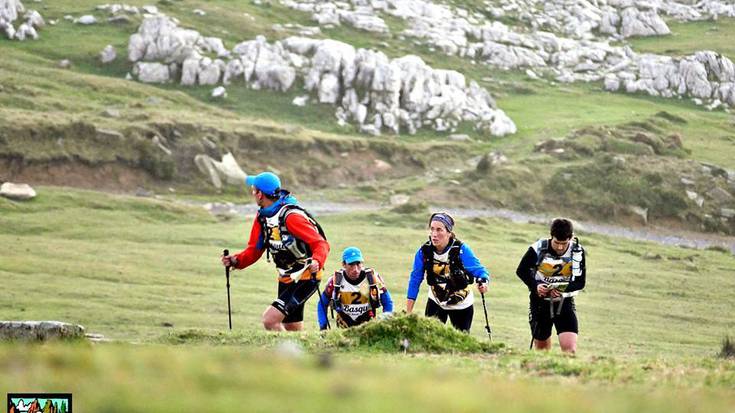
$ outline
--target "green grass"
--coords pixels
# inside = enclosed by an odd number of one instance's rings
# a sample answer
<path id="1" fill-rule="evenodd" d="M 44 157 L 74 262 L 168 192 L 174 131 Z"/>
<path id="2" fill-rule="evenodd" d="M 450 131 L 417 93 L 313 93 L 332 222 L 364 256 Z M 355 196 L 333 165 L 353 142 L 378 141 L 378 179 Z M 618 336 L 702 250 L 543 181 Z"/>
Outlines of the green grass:
<path id="1" fill-rule="evenodd" d="M 216 261 L 223 247 L 234 251 L 243 246 L 251 220 L 217 221 L 198 208 L 191 209 L 169 201 L 155 201 L 81 191 L 41 187 L 39 198 L 29 203 L 0 202 L 0 242 L 5 246 L 0 271 L 8 291 L 27 292 L 1 298 L 6 318 L 39 319 L 60 318 L 85 325 L 91 330 L 119 340 L 154 341 L 170 330 L 161 324 L 171 322 L 175 329 L 224 329 L 227 314 L 223 271 Z M 684 354 L 704 356 L 716 353 L 721 339 L 735 327 L 731 319 L 719 315 L 727 313 L 727 292 L 733 285 L 732 270 L 735 256 L 717 251 L 694 251 L 584 234 L 580 236 L 590 255 L 589 289 L 577 299 L 582 329 L 581 354 L 601 354 L 619 357 L 666 354 L 685 348 Z M 519 350 L 527 346 L 527 292 L 513 271 L 528 245 L 547 231 L 543 226 L 517 225 L 502 220 L 459 220 L 458 235 L 470 244 L 494 275 L 489 304 L 496 340 Z M 425 216 L 390 214 L 329 215 L 321 218 L 333 249 L 326 269 L 334 271 L 341 248 L 359 244 L 367 259 L 386 279 L 399 309 L 404 308 L 408 273 L 416 250 L 425 238 Z M 262 260 L 247 270 L 232 274 L 233 321 L 236 329 L 259 329 L 260 312 L 274 299 L 275 279 L 271 265 Z M 39 307 L 29 289 L 28 279 L 52 292 Z M 307 329 L 315 330 L 316 300 L 311 300 L 307 309 Z M 481 306 L 477 307 L 474 334 L 478 339 L 484 336 Z M 662 260 L 644 260 L 638 250 L 661 255 Z M 426 293 L 423 288 L 416 308 L 423 309 Z M 630 340 L 621 330 L 635 331 L 635 340 Z M 707 273 L 708 283 L 697 281 Z"/>
<path id="2" fill-rule="evenodd" d="M 354 126 L 338 127 L 331 105 L 310 104 L 302 109 L 291 104 L 292 98 L 305 93 L 299 85 L 285 93 L 252 90 L 239 83 L 228 86 L 229 99 L 212 101 L 209 87 L 182 88 L 174 84 L 156 86 L 123 80 L 132 65 L 126 59 L 126 43 L 140 22 L 120 26 L 103 23 L 92 26 L 75 25 L 63 19 L 63 15 L 93 13 L 103 21 L 107 14 L 94 11 L 95 1 L 45 3 L 41 9 L 47 20 L 59 19 L 58 25 L 45 27 L 38 41 L 0 43 L 0 157 L 30 162 L 77 162 L 95 167 L 116 162 L 143 170 L 164 188 L 195 192 L 207 185 L 190 160 L 197 154 L 207 151 L 200 138 L 213 136 L 219 152 L 232 151 L 245 170 L 279 169 L 292 187 L 312 191 L 317 187 L 331 197 L 385 201 L 392 191 L 405 191 L 432 203 L 505 206 L 514 209 L 548 210 L 543 200 L 536 202 L 517 189 L 540 169 L 555 172 L 564 167 L 585 166 L 534 154 L 534 145 L 543 140 L 567 136 L 581 129 L 603 125 L 614 127 L 632 122 L 643 122 L 662 111 L 687 121 L 673 125 L 667 132 L 681 134 L 686 158 L 735 170 L 735 161 L 730 149 L 735 140 L 732 115 L 721 111 L 709 112 L 687 101 L 605 92 L 599 83 L 563 85 L 531 80 L 519 72 L 506 72 L 430 50 L 398 39 L 406 21 L 387 17 L 391 35 L 375 35 L 344 26 L 324 30 L 322 36 L 384 51 L 390 58 L 417 53 L 432 67 L 457 70 L 489 89 L 502 109 L 518 124 L 518 134 L 500 138 L 480 135 L 468 124 L 461 125 L 457 133 L 468 133 L 474 142 L 445 144 L 447 135 L 423 129 L 415 135 L 368 137 L 357 134 Z M 161 10 L 202 33 L 223 38 L 227 47 L 264 33 L 270 42 L 294 34 L 294 30 L 276 31 L 272 25 L 292 23 L 313 26 L 308 14 L 289 10 L 274 1 L 258 7 L 251 2 L 179 0 L 157 3 Z M 727 54 L 731 47 L 727 41 L 735 29 L 730 18 L 716 22 L 672 23 L 673 36 L 633 40 L 636 51 L 661 44 L 664 52 L 669 48 L 699 46 L 699 38 L 716 50 Z M 503 152 L 511 161 L 511 167 L 494 177 L 480 177 L 477 183 L 483 190 L 463 192 L 448 181 L 463 181 L 467 168 L 466 160 L 493 150 Z M 370 146 L 371 156 L 387 159 L 400 168 L 366 183 L 373 175 L 353 171 L 339 155 L 358 152 Z M 183 139 L 175 140 L 176 159 L 166 158 L 150 141 L 150 137 L 174 129 L 183 134 Z M 92 140 L 93 133 L 75 135 L 77 122 L 90 131 L 97 127 L 125 132 L 127 140 L 113 143 Z M 103 65 L 97 61 L 97 53 L 107 44 L 116 46 L 119 56 L 115 64 Z M 563 213 L 580 218 L 590 216 L 589 211 L 572 203 Z M 678 216 L 678 225 L 701 231 L 703 226 Z M 73 61 L 71 70 L 58 69 L 55 64 L 64 57 Z M 108 108 L 119 109 L 121 118 L 106 118 L 101 113 Z M 480 6 L 478 2 L 460 1 L 455 4 L 473 9 Z M 429 186 L 424 178 L 428 172 L 440 178 Z M 602 199 L 608 196 L 594 187 L 590 197 Z M 208 13 L 201 18 L 191 12 L 198 7 Z M 302 163 L 305 151 L 313 158 L 309 165 Z M 339 171 L 335 174 L 321 174 L 320 170 Z M 141 6 L 147 2 L 136 0 L 130 4 Z M 708 36 L 696 31 L 708 29 Z M 627 145 L 628 152 L 638 147 Z M 354 190 L 355 185 L 369 190 Z"/>
<path id="3" fill-rule="evenodd" d="M 139 412 L 189 411 L 207 401 L 208 410 L 245 406 L 251 411 L 320 411 L 335 401 L 363 405 L 369 410 L 442 411 L 565 411 L 574 407 L 589 411 L 729 411 L 734 402 L 735 362 L 717 357 L 724 337 L 733 335 L 735 324 L 729 314 L 735 259 L 729 252 L 683 249 L 580 233 L 588 255 L 588 288 L 576 299 L 581 329 L 578 357 L 528 352 L 527 291 L 513 272 L 527 245 L 545 232 L 545 227 L 490 219 L 458 220 L 457 234 L 471 246 L 494 277 L 487 297 L 495 347 L 487 343 L 481 304 L 477 301 L 472 335 L 466 336 L 419 317 L 399 317 L 352 330 L 317 332 L 314 298 L 307 304 L 304 333 L 272 334 L 260 328 L 260 315 L 275 296 L 274 268 L 264 260 L 232 275 L 233 332 L 228 332 L 224 278 L 218 257 L 223 247 L 235 251 L 244 244 L 251 219 L 218 221 L 199 208 L 186 207 L 174 201 L 154 200 L 61 188 L 41 187 L 37 199 L 22 204 L 0 198 L 0 245 L 4 245 L 0 271 L 6 293 L 0 296 L 4 319 L 57 320 L 83 324 L 88 330 L 122 342 L 108 345 L 3 343 L 0 347 L 0 391 L 38 390 L 73 393 L 75 406 L 87 410 Z M 426 237 L 425 215 L 386 214 L 329 215 L 320 218 L 333 248 L 326 268 L 333 270 L 344 245 L 360 245 L 367 262 L 383 274 L 398 310 L 405 308 L 405 289 L 414 252 Z M 411 338 L 407 355 L 399 350 L 398 339 Z M 427 297 L 424 285 L 416 309 L 421 313 Z"/>
<path id="4" fill-rule="evenodd" d="M 153 119 L 171 113 L 180 114 L 175 118 L 202 121 L 214 119 L 225 128 L 237 117 L 289 123 L 315 130 L 343 135 L 355 135 L 354 127 L 342 128 L 337 126 L 331 108 L 325 105 L 310 105 L 301 109 L 290 104 L 292 97 L 304 93 L 298 88 L 284 94 L 249 90 L 241 85 L 230 86 L 228 100 L 213 102 L 209 99 L 210 88 L 179 88 L 172 86 L 158 87 L 119 82 L 107 78 L 121 79 L 131 66 L 125 59 L 127 39 L 137 28 L 137 22 L 121 26 L 102 24 L 87 27 L 73 24 L 62 19 L 58 25 L 45 27 L 41 40 L 34 42 L 3 42 L 0 46 L 12 57 L 6 64 L 11 65 L 14 60 L 25 65 L 4 67 L 10 72 L 24 73 L 29 65 L 34 75 L 28 87 L 37 96 L 30 100 L 24 90 L 2 98 L 6 107 L 25 110 L 22 114 L 32 116 L 33 112 L 85 113 L 97 115 L 107 106 L 122 106 L 130 117 L 143 116 Z M 730 144 L 732 126 L 728 114 L 707 112 L 687 102 L 603 92 L 599 84 L 551 85 L 525 79 L 524 75 L 496 70 L 480 64 L 472 65 L 468 60 L 442 55 L 397 39 L 406 22 L 389 18 L 388 22 L 393 29 L 390 35 L 374 35 L 344 26 L 324 30 L 323 36 L 348 42 L 358 47 L 370 47 L 385 51 L 392 58 L 415 52 L 435 67 L 458 70 L 487 87 L 495 94 L 499 104 L 518 125 L 519 134 L 493 139 L 479 146 L 503 150 L 513 156 L 527 156 L 534 142 L 547 138 L 566 135 L 575 129 L 592 125 L 613 124 L 646 118 L 662 110 L 691 118 L 690 126 L 682 129 L 682 134 L 695 159 L 735 169 L 735 165 L 723 148 Z M 228 48 L 240 41 L 254 38 L 258 34 L 265 34 L 271 42 L 294 33 L 272 31 L 272 23 L 313 25 L 308 14 L 286 9 L 275 1 L 261 6 L 233 1 L 206 2 L 185 0 L 158 5 L 162 11 L 180 19 L 183 26 L 197 28 L 202 34 L 223 37 Z M 716 26 L 717 41 L 711 45 L 713 49 L 727 54 L 727 40 L 733 29 L 731 19 L 723 19 L 715 23 L 705 22 L 674 25 L 672 30 L 689 33 L 693 43 L 703 37 L 694 28 Z M 46 5 L 44 12 L 48 19 L 61 19 L 67 12 L 76 15 L 93 11 L 95 2 L 62 2 Z M 107 43 L 116 46 L 120 56 L 114 65 L 104 66 L 97 62 L 96 55 Z M 647 50 L 645 44 L 687 44 L 686 40 L 671 36 L 671 40 L 661 37 L 634 40 L 634 47 Z M 130 108 L 141 102 L 140 93 L 164 97 L 164 107 Z M 444 139 L 442 134 L 422 130 L 414 137 L 402 136 L 401 141 L 412 142 L 429 139 Z M 70 76 L 52 67 L 61 58 L 70 58 L 74 65 Z M 83 84 L 69 79 L 80 72 L 103 76 L 102 79 L 86 78 Z M 480 137 L 466 124 L 460 131 L 486 142 L 489 137 Z M 209 13 L 201 18 L 190 11 L 199 7 Z M 3 84 L 20 84 L 20 78 L 1 79 Z M 193 97 L 198 103 L 183 98 L 184 94 Z M 36 71 L 37 66 L 48 67 L 47 71 Z M 490 82 L 481 81 L 488 76 L 495 78 Z M 24 76 L 21 83 L 28 84 L 28 76 Z M 73 48 L 63 47 L 69 44 L 79 44 Z M 242 13 L 255 17 L 253 22 Z M 99 17 L 106 17 L 100 12 L 94 12 Z M 48 96 L 48 89 L 57 91 Z M 139 6 L 146 2 L 134 1 Z"/>
<path id="5" fill-rule="evenodd" d="M 630 42 L 635 51 L 677 56 L 689 55 L 702 50 L 713 50 L 722 54 L 732 60 L 735 59 L 735 46 L 732 41 L 732 34 L 735 29 L 735 19 L 727 18 L 721 18 L 716 21 L 683 22 L 671 21 L 666 22 L 671 31 L 670 35 L 665 36 L 645 37 L 630 39 Z"/>
<path id="6" fill-rule="evenodd" d="M 73 393 L 74 409 L 116 412 L 164 412 L 200 409 L 215 411 L 241 408 L 250 411 L 324 411 L 326 406 L 358 405 L 365 411 L 402 411 L 531 412 L 536 411 L 559 412 L 577 409 L 594 412 L 620 411 L 681 412 L 727 412 L 735 400 L 730 388 L 717 381 L 724 378 L 732 384 L 733 364 L 729 362 L 675 367 L 655 360 L 631 367 L 604 360 L 587 364 L 574 359 L 538 356 L 513 357 L 509 365 L 502 364 L 508 357 L 460 358 L 336 354 L 326 362 L 324 357 L 285 358 L 275 351 L 230 347 L 190 347 L 184 351 L 158 346 L 116 346 L 95 347 L 60 346 L 0 347 L 0 366 L 6 374 L 0 378 L 0 390 L 31 389 Z M 613 377 L 618 371 L 622 373 L 622 385 L 611 384 L 604 376 Z M 592 369 L 604 375 L 588 382 L 584 379 Z M 564 373 L 555 380 L 548 372 Z M 652 379 L 640 382 L 641 372 Z"/>

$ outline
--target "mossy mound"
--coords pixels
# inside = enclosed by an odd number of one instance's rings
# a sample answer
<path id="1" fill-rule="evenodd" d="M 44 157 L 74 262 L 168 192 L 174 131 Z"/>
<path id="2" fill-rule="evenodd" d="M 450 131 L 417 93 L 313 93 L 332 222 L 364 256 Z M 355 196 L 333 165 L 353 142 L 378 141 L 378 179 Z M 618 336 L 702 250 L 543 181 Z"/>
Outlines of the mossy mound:
<path id="1" fill-rule="evenodd" d="M 356 347 L 368 350 L 390 352 L 399 352 L 456 353 L 494 353 L 505 346 L 501 343 L 491 343 L 486 340 L 480 340 L 441 323 L 435 319 L 412 314 L 407 315 L 403 314 L 388 319 L 366 323 L 358 327 L 336 331 L 340 336 L 340 344 L 344 346 Z"/>
<path id="2" fill-rule="evenodd" d="M 319 352 L 326 350 L 331 351 L 343 349 L 394 353 L 398 352 L 417 353 L 494 353 L 505 347 L 503 343 L 491 343 L 486 339 L 478 339 L 441 323 L 435 319 L 412 314 L 403 314 L 382 320 L 375 320 L 353 328 L 344 329 L 338 328 L 323 332 L 306 332 L 277 334 L 260 330 L 227 332 L 210 330 L 191 329 L 170 332 L 159 339 L 160 343 L 178 345 L 239 345 L 265 347 L 276 347 L 285 340 L 296 340 L 305 350 Z"/>

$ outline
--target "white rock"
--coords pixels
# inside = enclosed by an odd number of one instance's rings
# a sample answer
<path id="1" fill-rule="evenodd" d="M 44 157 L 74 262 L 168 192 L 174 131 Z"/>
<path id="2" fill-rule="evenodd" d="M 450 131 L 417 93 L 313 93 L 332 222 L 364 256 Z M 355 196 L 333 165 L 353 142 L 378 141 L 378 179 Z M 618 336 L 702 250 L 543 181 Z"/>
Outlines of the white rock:
<path id="1" fill-rule="evenodd" d="M 15 34 L 15 39 L 22 41 L 26 39 L 31 39 L 35 40 L 38 39 L 38 35 L 36 31 L 33 26 L 27 23 L 22 23 L 19 27 Z"/>
<path id="2" fill-rule="evenodd" d="M 75 20 L 75 23 L 86 25 L 89 25 L 97 23 L 97 22 L 96 18 L 92 15 L 84 15 Z"/>
<path id="3" fill-rule="evenodd" d="M 199 61 L 198 81 L 199 85 L 216 85 L 219 81 L 225 67 L 224 62 L 218 59 L 213 61 L 208 58 L 204 58 Z"/>
<path id="4" fill-rule="evenodd" d="M 391 206 L 397 206 L 404 205 L 408 203 L 410 199 L 410 196 L 405 194 L 397 194 L 390 196 L 390 197 L 389 201 Z"/>
<path id="5" fill-rule="evenodd" d="M 19 184 L 8 182 L 4 182 L 0 187 L 0 196 L 15 200 L 27 200 L 35 198 L 37 194 L 31 186 L 27 184 Z"/>
<path id="6" fill-rule="evenodd" d="M 448 139 L 452 141 L 463 142 L 471 141 L 471 139 L 469 135 L 463 134 L 453 134 L 448 136 Z"/>
<path id="7" fill-rule="evenodd" d="M 144 13 L 148 13 L 149 14 L 154 15 L 158 14 L 158 9 L 156 6 L 150 5 L 146 5 L 141 8 L 142 9 Z"/>
<path id="8" fill-rule="evenodd" d="M 0 321 L 0 340 L 4 341 L 13 340 L 32 342 L 42 342 L 50 340 L 60 340 L 69 339 L 73 340 L 85 338 L 85 329 L 80 325 L 69 324 L 57 321 Z"/>
<path id="9" fill-rule="evenodd" d="M 322 78 L 319 84 L 318 94 L 320 103 L 326 103 L 335 104 L 338 98 L 340 90 L 339 85 L 339 79 L 336 74 L 330 73 L 326 73 Z"/>
<path id="10" fill-rule="evenodd" d="M 115 48 L 111 45 L 107 45 L 100 53 L 99 55 L 100 61 L 104 64 L 110 63 L 116 59 L 117 55 Z"/>
<path id="11" fill-rule="evenodd" d="M 221 86 L 214 88 L 211 93 L 211 97 L 214 98 L 225 98 L 227 97 L 227 93 L 225 88 Z"/>
<path id="12" fill-rule="evenodd" d="M 196 155 L 194 160 L 196 165 L 201 172 L 209 177 L 213 185 L 217 188 L 222 188 L 223 181 L 233 185 L 242 185 L 247 175 L 240 167 L 232 154 L 229 152 L 223 156 L 221 161 L 217 161 L 207 155 L 202 154 Z"/>
<path id="13" fill-rule="evenodd" d="M 45 26 L 45 22 L 43 18 L 40 13 L 34 10 L 29 10 L 24 16 L 24 18 L 28 24 L 35 28 L 35 29 L 39 29 Z"/>
<path id="14" fill-rule="evenodd" d="M 305 106 L 308 103 L 309 97 L 308 95 L 304 95 L 302 96 L 298 96 L 293 99 L 292 102 L 293 105 L 301 107 Z"/>
<path id="15" fill-rule="evenodd" d="M 133 68 L 133 75 L 137 77 L 138 80 L 145 83 L 165 83 L 170 80 L 169 67 L 166 65 L 158 63 L 142 62 L 137 62 Z"/>

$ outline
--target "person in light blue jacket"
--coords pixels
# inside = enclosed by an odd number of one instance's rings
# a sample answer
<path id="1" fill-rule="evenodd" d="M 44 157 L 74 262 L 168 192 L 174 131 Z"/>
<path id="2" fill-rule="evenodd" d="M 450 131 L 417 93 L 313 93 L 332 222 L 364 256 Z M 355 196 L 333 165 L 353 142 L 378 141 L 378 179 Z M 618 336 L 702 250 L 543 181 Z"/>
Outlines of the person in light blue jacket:
<path id="1" fill-rule="evenodd" d="M 393 301 L 382 277 L 377 271 L 364 265 L 365 261 L 361 251 L 356 247 L 348 247 L 343 251 L 342 260 L 342 268 L 329 278 L 326 288 L 321 296 L 317 311 L 317 315 L 320 331 L 330 327 L 327 315 L 327 308 L 331 306 L 333 314 L 336 313 L 336 326 L 345 328 L 359 325 L 378 317 L 378 309 L 382 307 L 381 318 L 391 315 L 393 311 Z"/>
<path id="2" fill-rule="evenodd" d="M 432 214 L 429 221 L 429 240 L 416 251 L 412 271 L 410 275 L 407 296 L 407 313 L 412 312 L 421 284 L 425 277 L 429 287 L 427 304 L 425 312 L 426 317 L 435 317 L 444 323 L 449 319 L 454 327 L 465 332 L 470 332 L 474 311 L 474 296 L 471 286 L 476 280 L 479 293 L 484 293 L 488 290 L 489 273 L 467 244 L 457 239 L 454 233 L 454 220 L 449 214 L 441 212 Z"/>

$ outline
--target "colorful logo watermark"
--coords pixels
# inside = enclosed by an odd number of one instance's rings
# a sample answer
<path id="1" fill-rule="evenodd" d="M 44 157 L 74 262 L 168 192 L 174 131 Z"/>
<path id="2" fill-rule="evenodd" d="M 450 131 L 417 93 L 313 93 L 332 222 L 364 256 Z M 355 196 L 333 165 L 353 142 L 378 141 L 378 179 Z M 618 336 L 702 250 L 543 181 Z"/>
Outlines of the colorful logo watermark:
<path id="1" fill-rule="evenodd" d="M 72 393 L 8 393 L 7 398 L 8 413 L 72 413 Z"/>

